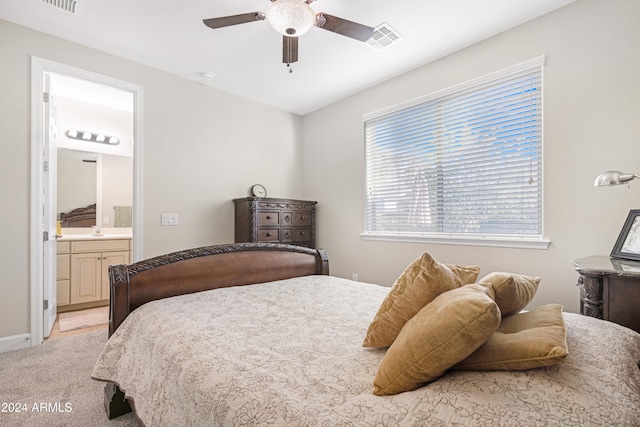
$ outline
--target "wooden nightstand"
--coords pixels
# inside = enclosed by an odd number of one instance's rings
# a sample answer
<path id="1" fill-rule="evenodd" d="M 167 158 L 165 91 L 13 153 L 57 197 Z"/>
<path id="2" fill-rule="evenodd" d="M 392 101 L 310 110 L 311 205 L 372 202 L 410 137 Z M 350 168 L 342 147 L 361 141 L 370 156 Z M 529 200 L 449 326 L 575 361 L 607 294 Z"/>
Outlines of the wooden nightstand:
<path id="1" fill-rule="evenodd" d="M 580 289 L 580 310 L 582 314 L 614 322 L 640 332 L 640 262 L 612 258 L 605 256 L 592 256 L 574 260 L 574 266 L 580 275 L 577 285 Z"/>

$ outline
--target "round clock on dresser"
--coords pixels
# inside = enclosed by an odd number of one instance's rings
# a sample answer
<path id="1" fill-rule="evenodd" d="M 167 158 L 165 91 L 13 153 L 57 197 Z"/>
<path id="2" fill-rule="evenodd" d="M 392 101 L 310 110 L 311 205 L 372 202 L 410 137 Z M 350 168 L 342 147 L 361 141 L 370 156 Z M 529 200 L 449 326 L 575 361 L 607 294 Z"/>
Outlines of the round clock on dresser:
<path id="1" fill-rule="evenodd" d="M 256 184 L 251 187 L 251 194 L 256 197 L 262 198 L 266 197 L 267 193 L 267 192 L 264 186 L 260 184 Z"/>

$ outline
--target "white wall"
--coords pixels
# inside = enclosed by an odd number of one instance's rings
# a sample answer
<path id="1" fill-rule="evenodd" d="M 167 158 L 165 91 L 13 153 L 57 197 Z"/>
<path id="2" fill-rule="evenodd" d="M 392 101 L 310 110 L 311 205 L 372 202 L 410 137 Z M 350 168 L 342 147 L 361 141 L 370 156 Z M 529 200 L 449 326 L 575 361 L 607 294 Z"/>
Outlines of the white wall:
<path id="1" fill-rule="evenodd" d="M 251 185 L 259 182 L 267 187 L 270 195 L 284 197 L 301 197 L 301 117 L 281 111 L 147 67 L 0 20 L 0 51 L 2 55 L 0 87 L 0 134 L 3 154 L 0 158 L 0 195 L 3 199 L 0 220 L 3 225 L 3 249 L 0 261 L 0 339 L 30 332 L 29 264 L 30 172 L 30 55 L 36 56 L 138 84 L 144 87 L 143 146 L 143 256 L 148 257 L 185 248 L 233 241 L 233 198 L 246 196 Z M 160 214 L 164 213 L 179 213 L 180 225 L 176 227 L 160 227 Z"/>
<path id="2" fill-rule="evenodd" d="M 640 208 L 640 182 L 634 181 L 630 187 L 593 188 L 594 178 L 605 169 L 640 172 L 640 27 L 640 3 L 636 0 L 579 0 L 571 5 L 408 73 L 304 117 L 304 198 L 318 200 L 317 245 L 327 250 L 332 274 L 349 278 L 357 272 L 360 280 L 390 285 L 410 262 L 426 250 L 442 262 L 482 265 L 481 275 L 494 271 L 508 271 L 542 277 L 538 293 L 531 306 L 558 301 L 569 311 L 579 311 L 577 276 L 572 265 L 573 259 L 594 254 L 609 255 L 630 208 Z M 546 54 L 544 73 L 544 194 L 545 235 L 552 241 L 549 250 L 535 250 L 363 241 L 358 234 L 364 230 L 364 142 L 361 115 L 462 82 L 537 56 Z"/>

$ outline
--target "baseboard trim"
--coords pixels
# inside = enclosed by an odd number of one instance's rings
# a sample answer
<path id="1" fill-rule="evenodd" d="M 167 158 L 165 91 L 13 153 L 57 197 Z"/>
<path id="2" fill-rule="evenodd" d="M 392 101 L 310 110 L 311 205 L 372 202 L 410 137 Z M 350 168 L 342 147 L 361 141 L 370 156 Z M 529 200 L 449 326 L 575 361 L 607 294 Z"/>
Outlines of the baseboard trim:
<path id="1" fill-rule="evenodd" d="M 30 334 L 21 334 L 5 337 L 0 338 L 0 353 L 27 348 L 31 347 L 31 339 Z"/>

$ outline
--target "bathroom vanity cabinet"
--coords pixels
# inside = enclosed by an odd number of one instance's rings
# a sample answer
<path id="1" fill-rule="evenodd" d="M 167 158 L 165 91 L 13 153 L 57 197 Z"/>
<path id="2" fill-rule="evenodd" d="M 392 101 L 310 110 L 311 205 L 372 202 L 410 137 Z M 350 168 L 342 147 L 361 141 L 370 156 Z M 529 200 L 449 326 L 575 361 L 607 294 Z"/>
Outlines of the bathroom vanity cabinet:
<path id="1" fill-rule="evenodd" d="M 131 257 L 131 239 L 111 239 L 107 237 L 100 238 L 63 241 L 57 242 L 57 300 L 58 311 L 67 311 L 109 304 L 109 293 L 108 266 L 114 264 L 129 264 Z"/>

